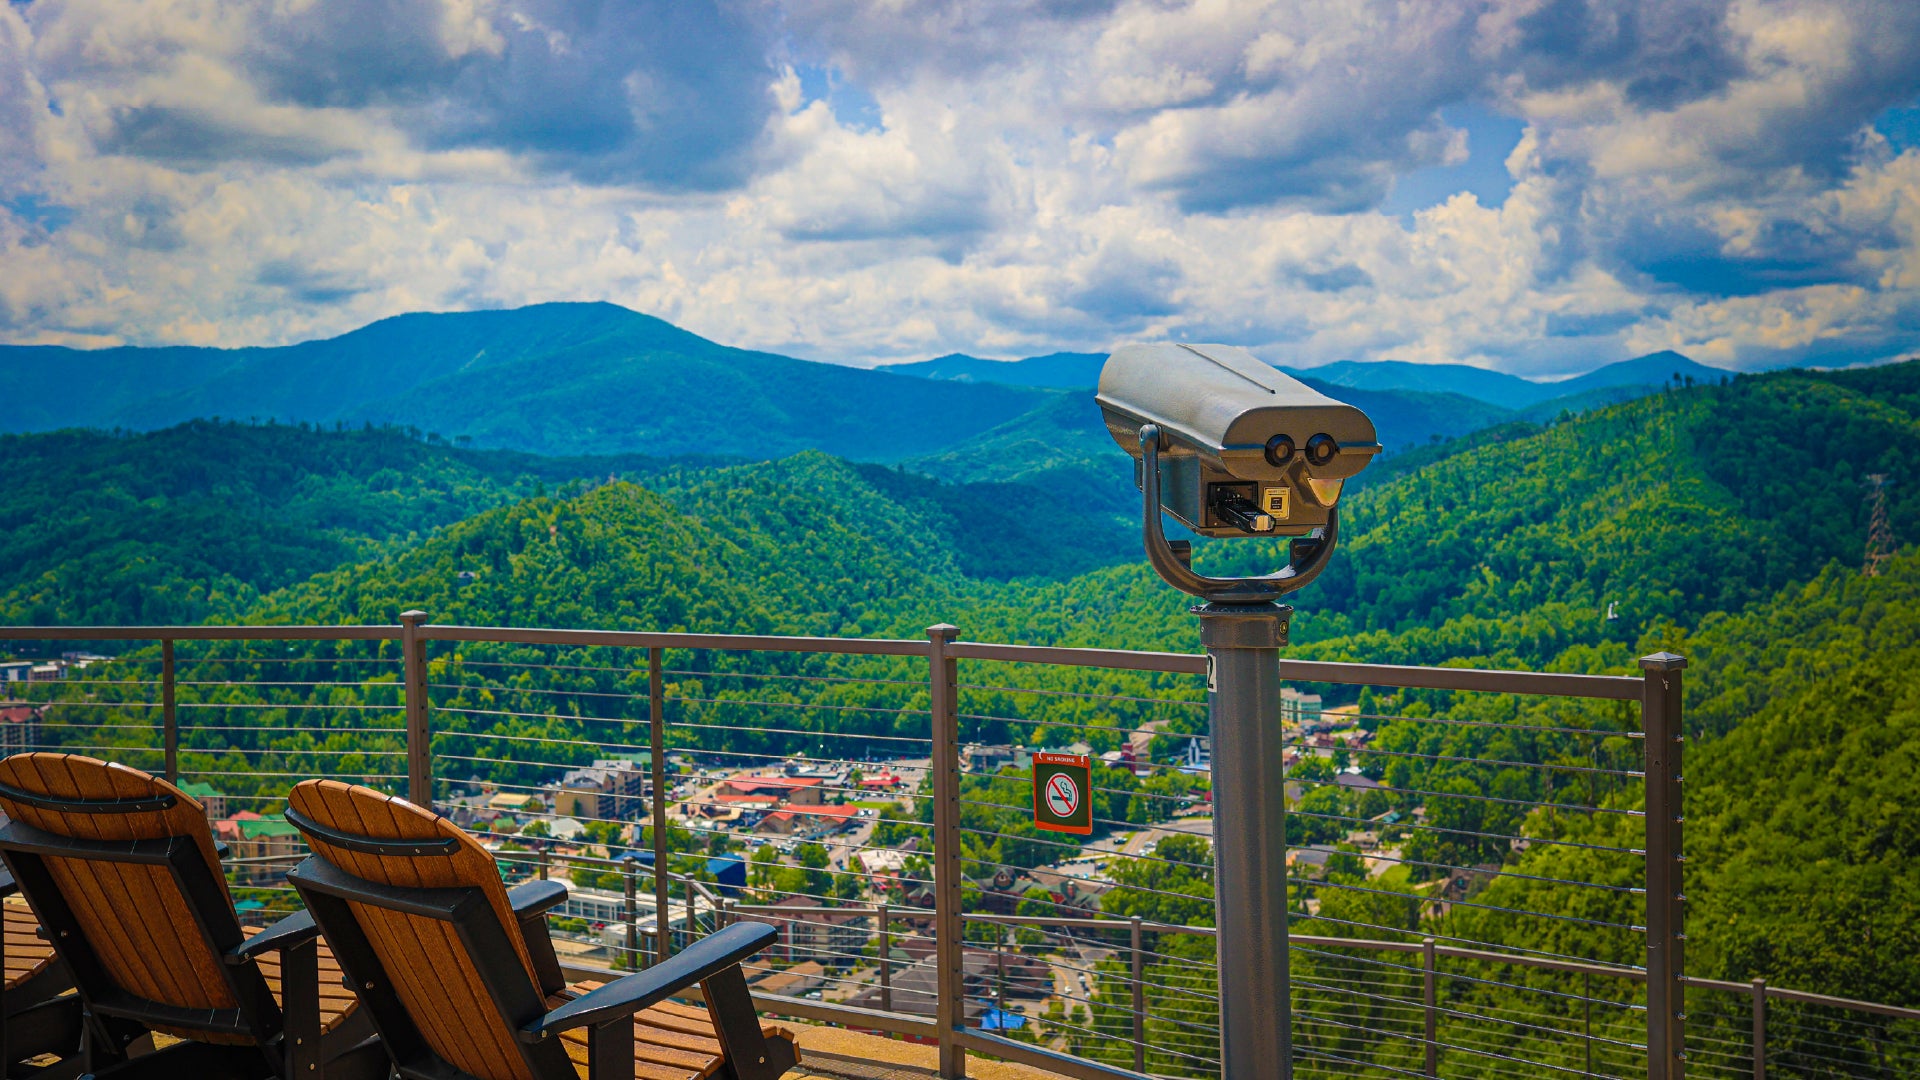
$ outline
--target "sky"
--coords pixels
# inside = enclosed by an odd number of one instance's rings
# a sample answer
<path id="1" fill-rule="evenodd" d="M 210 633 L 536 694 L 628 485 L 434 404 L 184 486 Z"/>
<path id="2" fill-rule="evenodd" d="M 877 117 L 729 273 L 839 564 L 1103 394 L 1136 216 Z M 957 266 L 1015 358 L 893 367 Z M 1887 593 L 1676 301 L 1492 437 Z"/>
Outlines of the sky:
<path id="1" fill-rule="evenodd" d="M 1277 364 L 1383 359 L 1466 363 L 1527 375 L 1554 376 L 1665 348 L 1735 370 L 1875 362 L 1920 351 L 1920 4 L 1907 0 L 970 0 L 8 0 L 0 6 L 0 342 L 252 346 L 331 336 L 397 313 L 607 299 L 728 344 L 871 365 L 959 351 L 1005 358 L 1158 339 L 1238 343 Z"/>

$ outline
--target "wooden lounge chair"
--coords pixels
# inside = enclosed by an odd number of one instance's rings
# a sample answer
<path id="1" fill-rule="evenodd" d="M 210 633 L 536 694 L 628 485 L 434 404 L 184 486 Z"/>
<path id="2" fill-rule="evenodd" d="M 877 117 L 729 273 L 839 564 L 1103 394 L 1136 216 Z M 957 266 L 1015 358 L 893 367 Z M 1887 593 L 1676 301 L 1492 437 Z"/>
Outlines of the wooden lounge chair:
<path id="1" fill-rule="evenodd" d="M 16 886 L 10 874 L 0 871 L 0 915 L 4 920 L 4 933 L 0 935 L 0 968 L 4 969 L 4 994 L 0 1001 L 5 1023 L 0 1026 L 0 1072 L 10 1077 L 34 1077 L 38 1080 L 58 1080 L 79 1075 L 83 1062 L 81 1055 L 82 1007 L 69 974 Z M 60 1059 L 31 1069 L 22 1062 L 45 1057 Z"/>
<path id="2" fill-rule="evenodd" d="M 698 942 L 670 960 L 582 993 L 566 988 L 543 914 L 566 898 L 565 885 L 545 880 L 506 890 L 493 859 L 477 841 L 445 818 L 372 789 L 315 779 L 292 789 L 287 819 L 304 833 L 313 855 L 289 873 L 373 1020 L 401 1077 L 411 1080 L 673 1080 L 718 1076 L 736 1080 L 775 1080 L 799 1062 L 790 1032 L 760 1026 L 739 964 L 774 939 L 775 930 L 760 924 L 736 924 Z M 672 1003 L 698 983 L 708 1008 Z"/>
<path id="3" fill-rule="evenodd" d="M 27 752 L 0 759 L 0 806 L 11 820 L 0 828 L 0 853 L 73 979 L 85 1012 L 85 1068 L 100 1078 L 191 1077 L 202 1080 L 278 1077 L 371 1080 L 385 1075 L 386 1063 L 368 1021 L 352 1003 L 336 996 L 329 1011 L 318 984 L 322 947 L 311 918 L 302 912 L 248 937 L 239 924 L 202 805 L 168 782 L 127 767 L 77 755 Z M 128 1053 L 155 1031 L 180 1041 L 162 1050 L 133 1057 Z M 273 985 L 284 974 L 284 997 Z"/>

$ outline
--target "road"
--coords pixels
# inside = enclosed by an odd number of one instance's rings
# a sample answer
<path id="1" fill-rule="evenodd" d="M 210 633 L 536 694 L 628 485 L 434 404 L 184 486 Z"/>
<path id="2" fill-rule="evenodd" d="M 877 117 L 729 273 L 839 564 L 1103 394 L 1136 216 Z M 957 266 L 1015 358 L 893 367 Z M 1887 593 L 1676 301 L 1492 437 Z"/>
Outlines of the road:
<path id="1" fill-rule="evenodd" d="M 1211 815 L 1180 818 L 1146 828 L 1132 835 L 1121 850 L 1125 855 L 1141 855 L 1149 844 L 1156 844 L 1167 836 L 1184 834 L 1198 836 L 1211 841 L 1213 834 L 1213 823 Z"/>

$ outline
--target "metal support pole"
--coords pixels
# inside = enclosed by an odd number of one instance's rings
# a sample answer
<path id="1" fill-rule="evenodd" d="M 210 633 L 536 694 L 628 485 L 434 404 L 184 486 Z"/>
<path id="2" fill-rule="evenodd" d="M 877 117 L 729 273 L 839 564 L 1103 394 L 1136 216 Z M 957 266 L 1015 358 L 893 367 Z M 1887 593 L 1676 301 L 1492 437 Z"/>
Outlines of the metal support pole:
<path id="1" fill-rule="evenodd" d="M 946 650 L 960 633 L 956 626 L 941 624 L 929 628 L 932 797 L 934 801 L 934 840 L 933 865 L 935 901 L 936 1021 L 939 1044 L 939 1071 L 943 1080 L 960 1080 L 965 1077 L 965 1052 L 953 1037 L 965 1028 L 965 982 L 963 943 L 960 835 L 960 772 L 957 706 L 957 663 Z"/>
<path id="2" fill-rule="evenodd" d="M 407 740 L 408 780 L 408 801 L 430 811 L 433 806 L 431 751 L 431 735 L 428 716 L 427 669 L 424 640 L 418 636 L 418 628 L 427 618 L 425 611 L 409 610 L 401 614 L 402 632 L 401 642 L 404 662 L 404 694 Z"/>
<path id="3" fill-rule="evenodd" d="M 632 970 L 640 970 L 638 944 L 636 878 L 634 860 L 625 858 L 622 862 L 623 894 L 622 905 L 626 956 Z"/>
<path id="4" fill-rule="evenodd" d="M 1280 704 L 1279 650 L 1286 642 L 1291 608 L 1277 604 L 1229 605 L 1211 603 L 1196 608 L 1208 661 L 1209 716 L 1214 818 L 1222 1075 L 1229 1078 L 1291 1077 L 1291 1023 L 1289 994 L 1285 779 Z"/>
<path id="5" fill-rule="evenodd" d="M 1591 1076 L 1594 1072 L 1593 1059 L 1592 1012 L 1592 972 L 1583 972 L 1583 1025 L 1585 1040 L 1585 1073 Z"/>
<path id="6" fill-rule="evenodd" d="M 1684 906 L 1683 803 L 1682 792 L 1684 733 L 1682 719 L 1683 657 L 1663 651 L 1640 659 L 1645 681 L 1643 700 L 1647 933 L 1647 1021 L 1648 1073 L 1651 1080 L 1683 1080 L 1685 1072 L 1684 1033 Z"/>
<path id="7" fill-rule="evenodd" d="M 665 734 L 662 650 L 656 647 L 648 650 L 650 725 L 653 795 L 652 806 L 657 960 L 665 960 L 670 953 L 670 921 L 668 913 L 669 882 L 666 875 L 669 850 L 667 822 L 667 792 L 664 750 Z M 688 908 L 689 921 L 693 909 Z"/>
<path id="8" fill-rule="evenodd" d="M 1424 1024 L 1423 1031 L 1425 1076 L 1438 1077 L 1437 1008 L 1437 956 L 1435 939 L 1426 937 L 1423 941 L 1423 986 Z"/>
<path id="9" fill-rule="evenodd" d="M 1130 917 L 1131 964 L 1132 1030 L 1134 1072 L 1144 1073 L 1146 1052 L 1145 1033 L 1146 1012 L 1143 973 L 1143 939 L 1142 918 L 1138 915 Z"/>
<path id="10" fill-rule="evenodd" d="M 997 928 L 995 947 L 996 959 L 996 1005 L 1004 1014 L 1006 1010 L 1007 988 L 1006 951 L 1008 938 L 1011 934 L 1011 927 L 1001 926 Z"/>
<path id="11" fill-rule="evenodd" d="M 698 931 L 696 915 L 696 886 L 693 877 L 688 877 L 684 880 L 685 910 L 685 932 L 680 940 L 682 949 L 696 940 Z"/>
<path id="12" fill-rule="evenodd" d="M 547 880 L 550 872 L 550 854 L 545 845 L 539 845 L 537 853 L 537 879 L 542 880 Z"/>
<path id="13" fill-rule="evenodd" d="M 889 905 L 883 903 L 878 905 L 879 957 L 880 1008 L 884 1011 L 892 1011 L 891 960 L 890 956 L 892 949 Z"/>
<path id="14" fill-rule="evenodd" d="M 162 701 L 163 723 L 164 775 L 169 782 L 178 784 L 180 777 L 178 766 L 178 733 L 176 703 L 176 677 L 175 644 L 172 639 L 162 640 Z"/>
<path id="15" fill-rule="evenodd" d="M 1754 978 L 1751 983 L 1752 1005 L 1752 1080 L 1766 1080 L 1766 1045 L 1767 1041 L 1766 1024 L 1767 1015 L 1766 994 L 1766 981 L 1761 978 Z"/>

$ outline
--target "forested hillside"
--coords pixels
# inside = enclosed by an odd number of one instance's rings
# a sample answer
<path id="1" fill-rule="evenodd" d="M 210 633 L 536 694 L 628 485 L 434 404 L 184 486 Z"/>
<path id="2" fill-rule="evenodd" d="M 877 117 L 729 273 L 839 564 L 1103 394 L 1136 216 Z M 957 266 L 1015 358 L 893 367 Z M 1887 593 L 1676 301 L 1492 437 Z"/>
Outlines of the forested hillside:
<path id="1" fill-rule="evenodd" d="M 665 477 L 660 493 L 629 483 L 608 484 L 589 492 L 537 498 L 476 516 L 396 558 L 329 571 L 266 599 L 253 615 L 268 621 L 333 622 L 393 621 L 404 607 L 425 607 L 436 620 L 479 624 L 857 635 L 885 634 L 936 611 L 966 592 L 963 545 L 946 543 L 926 481 L 903 485 L 885 470 L 871 471 L 815 453 L 783 461 Z M 475 575 L 471 585 L 457 579 L 462 570 Z"/>
<path id="2" fill-rule="evenodd" d="M 1899 1002 L 1920 1002 L 1913 811 L 1920 739 L 1920 558 L 1909 551 L 1880 579 L 1859 577 L 1866 474 L 1886 473 L 1894 532 L 1920 536 L 1920 363 L 1869 372 L 1783 373 L 1668 391 L 1542 427 L 1517 423 L 1388 461 L 1344 503 L 1346 538 L 1330 572 L 1296 597 L 1295 654 L 1311 657 L 1623 673 L 1656 647 L 1688 653 L 1690 971 Z M 260 622 L 387 623 L 414 606 L 443 623 L 917 637 L 930 622 L 953 621 L 973 640 L 1195 650 L 1190 604 L 1142 566 L 1124 496 L 1097 490 L 1098 476 L 1129 471 L 1121 451 L 1048 438 L 1082 421 L 1059 405 L 1043 424 L 1009 430 L 969 485 L 812 453 L 752 463 L 536 463 L 427 445 L 399 434 L 195 425 L 148 438 L 181 440 L 161 470 L 129 439 L 64 435 L 6 442 L 17 470 L 55 477 L 61 460 L 84 461 L 106 498 L 49 480 L 22 495 L 16 523 L 58 522 L 19 548 L 33 603 L 58 616 L 185 596 L 181 609 Z M 1631 849 L 1637 787 L 1591 779 L 1555 790 L 1532 763 L 1569 761 L 1631 769 L 1630 712 L 1411 692 L 1362 699 L 1390 761 L 1368 770 L 1390 786 L 1363 799 L 1327 786 L 1302 797 L 1296 842 L 1325 842 L 1390 805 L 1466 831 L 1452 838 L 1404 837 L 1409 858 L 1432 867 L 1504 866 L 1480 904 L 1420 921 L 1427 869 L 1313 888 L 1318 933 L 1363 923 L 1629 961 L 1639 939 L 1595 937 L 1578 920 L 1638 923 L 1631 866 L 1597 865 L 1586 848 L 1507 845 L 1506 833 Z M 467 645 L 436 653 L 436 748 L 482 779 L 533 784 L 540 768 L 487 747 L 549 745 L 547 764 L 591 759 L 593 724 L 643 705 L 630 654 Z M 712 721 L 712 749 L 759 754 L 785 747 L 762 706 L 726 679 L 805 674 L 781 702 L 780 731 L 818 734 L 820 750 L 854 752 L 860 735 L 924 738 L 924 691 L 893 661 L 706 655 L 687 660 L 668 687 L 679 717 Z M 965 720 L 965 738 L 1115 747 L 1161 696 L 1198 696 L 1193 681 L 1093 670 L 994 670 L 988 686 L 1055 692 L 1023 698 L 1017 730 L 997 689 Z M 303 775 L 339 765 L 310 735 L 206 734 L 188 748 L 195 764 Z M 1168 918 L 1204 917 L 1207 882 L 1192 875 L 1116 893 L 1113 909 Z M 1015 818 L 984 811 L 966 857 L 1029 866 L 1048 857 Z M 1247 540 L 1198 544 L 1197 565 L 1214 573 L 1273 569 L 1278 544 Z M 1519 874 L 1616 882 L 1623 890 L 1578 909 Z M 390 684 L 333 691 L 343 725 L 393 703 Z M 1497 803 L 1451 819 L 1429 794 L 1497 790 Z M 290 678 L 318 677 L 328 657 L 274 647 Z M 224 518 L 247 523 L 233 552 L 194 543 Z M 61 573 L 70 561 L 126 588 L 97 596 Z M 1153 812 L 1122 785 L 1109 812 L 1131 822 Z M 220 604 L 195 594 L 215 571 L 241 583 Z M 1502 905 L 1564 913 L 1560 923 L 1498 918 Z M 1525 809 L 1556 797 L 1595 811 L 1549 815 Z M 1474 722 L 1446 729 L 1414 722 L 1442 711 Z M 1125 695 L 1097 708 L 1058 690 Z M 1491 771 L 1445 758 L 1508 762 Z M 214 463 L 281 462 L 248 471 Z"/>
<path id="3" fill-rule="evenodd" d="M 104 624 L 187 622 L 240 617 L 265 593 L 345 562 L 363 561 L 419 541 L 434 529 L 534 494 L 542 479 L 599 474 L 618 466 L 643 475 L 653 471 L 641 458 L 572 468 L 556 462 L 505 455 L 471 454 L 428 444 L 400 430 L 313 431 L 300 428 L 201 421 L 146 435 L 74 431 L 0 439 L 0 621 L 17 624 Z"/>
<path id="4" fill-rule="evenodd" d="M 1185 649 L 1193 637 L 1183 598 L 1160 583 L 1137 557 L 1132 499 L 1125 456 L 1064 403 L 1046 425 L 1009 435 L 980 460 L 923 459 L 910 470 L 848 465 L 819 454 L 741 466 L 644 458 L 547 459 L 434 445 L 395 430 L 345 431 L 203 423 L 138 437 L 75 433 L 0 439 L 0 462 L 13 479 L 0 495 L 7 548 L 0 583 L 9 622 L 148 621 L 248 614 L 254 595 L 351 562 L 298 592 L 322 595 L 345 574 L 400 596 L 426 565 L 461 569 L 446 543 L 406 549 L 458 520 L 466 537 L 515 528 L 496 510 L 563 481 L 636 480 L 658 492 L 701 540 L 752 555 L 711 560 L 706 576 L 762 592 L 811 573 L 810 561 L 839 561 L 864 580 L 889 581 L 912 569 L 860 625 L 899 631 L 933 611 L 981 639 Z M 1297 599 L 1296 643 L 1317 655 L 1428 662 L 1463 657 L 1540 665 L 1576 646 L 1627 645 L 1664 626 L 1696 627 L 1717 612 L 1736 612 L 1834 561 L 1855 562 L 1864 534 L 1864 474 L 1885 473 L 1895 534 L 1920 535 L 1919 363 L 1865 373 L 1783 373 L 1663 393 L 1542 428 L 1514 425 L 1385 463 L 1345 499 L 1342 555 Z M 1201 542 L 1197 565 L 1213 573 L 1267 571 L 1280 555 L 1275 541 Z M 514 511 L 592 524 L 607 506 L 575 487 Z M 660 522 L 622 519 L 602 527 L 610 545 L 649 545 Z M 537 618 L 542 588 L 536 582 L 515 618 Z M 933 482 L 917 469 L 980 477 L 976 483 Z M 594 573 L 596 564 L 559 560 L 572 573 Z"/>
<path id="5" fill-rule="evenodd" d="M 1461 658 L 1534 667 L 1554 660 L 1574 645 L 1625 647 L 1666 625 L 1695 626 L 1715 612 L 1737 611 L 1793 582 L 1809 580 L 1832 560 L 1857 565 L 1865 534 L 1865 474 L 1886 473 L 1893 531 L 1904 538 L 1920 533 L 1920 421 L 1900 406 L 1920 364 L 1906 364 L 1857 389 L 1835 378 L 1783 373 L 1660 393 L 1543 428 L 1516 425 L 1382 466 L 1382 475 L 1342 500 L 1343 551 L 1316 583 L 1296 596 L 1295 641 L 1308 654 L 1334 659 L 1432 663 Z M 960 624 L 982 639 L 1190 649 L 1194 631 L 1182 600 L 1136 561 L 1082 581 L 1028 584 L 979 598 Z M 1260 573 L 1279 566 L 1279 543 L 1252 539 L 1197 543 L 1196 565 L 1210 573 Z"/>
<path id="6" fill-rule="evenodd" d="M 878 465 L 853 465 L 815 453 L 764 465 L 735 467 L 713 458 L 658 459 L 635 455 L 563 458 L 457 448 L 396 428 L 341 429 L 199 421 L 153 433 L 64 432 L 0 438 L 0 528 L 0 621 L 17 624 L 128 624 L 244 619 L 266 593 L 336 567 L 395 555 L 419 545 L 442 527 L 471 519 L 498 506 L 618 481 L 643 482 L 770 567 L 804 563 L 817 542 L 823 559 L 836 557 L 812 522 L 797 523 L 769 509 L 798 507 L 886 538 L 873 550 L 874 565 L 927 565 L 933 548 L 956 573 L 989 581 L 1038 576 L 1055 580 L 1132 557 L 1132 521 L 1095 514 L 1066 529 L 1058 521 L 1062 481 L 948 483 Z M 732 569 L 751 578 L 751 564 Z"/>
<path id="7" fill-rule="evenodd" d="M 1695 627 L 1714 612 L 1738 611 L 1836 560 L 1855 561 L 1864 530 L 1863 472 L 1888 472 L 1895 532 L 1920 532 L 1920 423 L 1893 402 L 1812 376 L 1779 375 L 1674 391 L 1451 452 L 1356 491 L 1346 504 L 1342 555 L 1316 584 L 1297 596 L 1296 642 L 1313 655 L 1421 663 L 1464 657 L 1536 666 L 1577 646 L 1624 648 L 1664 626 Z M 850 581 L 886 583 L 874 600 L 835 606 L 831 586 L 792 601 L 813 632 L 917 633 L 916 619 L 948 618 L 979 639 L 1189 649 L 1193 632 L 1184 601 L 1133 557 L 1135 523 L 1119 496 L 1097 496 L 1092 457 L 1081 467 L 1046 457 L 1046 440 L 1009 444 L 1006 460 L 1033 462 L 1035 469 L 992 484 L 937 484 L 911 472 L 841 463 L 820 454 L 725 468 L 663 466 L 643 480 L 677 516 L 680 544 L 702 551 L 702 588 L 736 587 L 771 596 L 839 566 Z M 620 578 L 611 555 L 651 550 L 666 521 L 601 516 L 621 504 L 595 494 L 499 511 L 461 524 L 462 544 L 496 531 L 520 535 L 505 515 L 546 514 L 563 546 L 571 528 L 595 530 L 600 556 L 556 559 L 549 568 L 584 580 L 521 582 L 524 602 L 494 610 L 485 588 L 461 594 L 468 621 L 538 621 L 546 597 L 612 596 Z M 276 609 L 295 595 L 319 597 L 317 610 L 349 621 L 377 617 L 336 592 L 341 581 L 374 582 L 398 604 L 423 605 L 453 588 L 428 584 L 464 569 L 451 536 L 394 559 L 336 571 L 271 603 Z M 1198 565 L 1215 573 L 1270 570 L 1277 543 L 1248 539 L 1199 544 Z M 1831 468 L 1805 468 L 1796 447 L 1824 446 Z M 662 612 L 662 628 L 726 629 L 720 622 L 692 623 Z M 1103 463 L 1124 477 L 1127 459 L 1114 447 Z M 616 610 L 589 604 L 576 615 L 587 622 Z M 417 445 L 411 452 L 440 461 L 457 456 Z M 858 618 L 820 621 L 828 612 L 858 610 Z M 488 574 L 524 573 L 497 559 Z"/>
<path id="8" fill-rule="evenodd" d="M 1712 617 L 1699 630 L 1660 643 L 1689 655 L 1688 756 L 1685 772 L 1689 974 L 1744 982 L 1752 978 L 1868 1000 L 1920 1003 L 1920 554 L 1911 551 L 1874 579 L 1837 566 L 1738 615 Z M 1636 818 L 1604 814 L 1533 822 L 1534 832 L 1597 847 L 1535 847 L 1479 897 L 1483 905 L 1626 923 L 1643 921 L 1639 899 L 1615 893 L 1610 904 L 1548 881 L 1621 881 L 1619 859 L 1599 849 L 1638 847 L 1641 825 Z M 1638 950 L 1629 937 L 1571 922 L 1555 924 L 1485 910 L 1458 912 L 1435 930 L 1513 946 L 1636 962 Z M 1427 787 L 1460 766 L 1414 768 L 1395 785 Z M 1483 741 L 1467 736 L 1419 745 L 1422 752 L 1469 752 Z M 1639 809 L 1638 787 L 1628 785 L 1607 801 L 1616 808 Z M 1388 736 L 1382 745 L 1408 748 Z"/>

